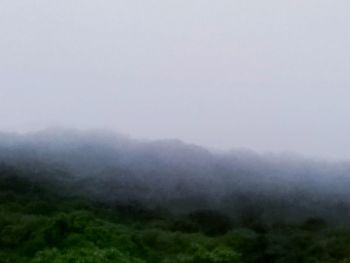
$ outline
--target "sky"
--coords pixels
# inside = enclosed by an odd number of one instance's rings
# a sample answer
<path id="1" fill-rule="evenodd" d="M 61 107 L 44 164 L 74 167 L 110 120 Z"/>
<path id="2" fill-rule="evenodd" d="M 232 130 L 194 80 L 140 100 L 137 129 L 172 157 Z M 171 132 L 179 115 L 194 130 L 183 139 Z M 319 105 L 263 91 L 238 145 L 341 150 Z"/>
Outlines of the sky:
<path id="1" fill-rule="evenodd" d="M 28 132 L 53 127 L 88 129 L 108 129 L 140 139 L 159 139 L 174 138 L 216 149 L 248 148 L 260 152 L 295 152 L 303 155 L 350 159 L 350 148 L 347 144 L 350 134 L 350 122 L 347 117 L 350 112 L 350 48 L 349 17 L 350 2 L 345 0 L 264 0 L 147 0 L 98 0 L 0 0 L 0 131 Z"/>

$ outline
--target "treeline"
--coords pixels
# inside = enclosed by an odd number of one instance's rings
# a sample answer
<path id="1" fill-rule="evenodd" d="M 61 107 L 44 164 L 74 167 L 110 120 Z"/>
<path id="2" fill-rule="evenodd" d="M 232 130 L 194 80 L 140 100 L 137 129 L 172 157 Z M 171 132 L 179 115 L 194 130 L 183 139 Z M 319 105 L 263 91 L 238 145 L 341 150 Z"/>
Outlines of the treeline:
<path id="1" fill-rule="evenodd" d="M 123 206 L 132 204 L 149 210 L 166 211 L 174 215 L 186 214 L 199 210 L 217 211 L 237 222 L 248 221 L 256 221 L 270 223 L 285 221 L 295 223 L 301 222 L 311 217 L 323 218 L 331 223 L 346 223 L 350 218 L 350 165 L 346 162 L 324 162 L 288 155 L 260 155 L 245 151 L 234 151 L 227 153 L 216 153 L 194 145 L 185 144 L 179 141 L 139 141 L 113 134 L 97 132 L 85 132 L 53 130 L 25 135 L 11 134 L 0 134 L 0 162 L 13 167 L 22 172 L 23 176 L 31 181 L 39 181 L 52 191 L 69 196 L 83 196 L 92 200 L 113 206 Z"/>
<path id="2" fill-rule="evenodd" d="M 129 263 L 154 262 L 206 263 L 283 262 L 287 263 L 312 262 L 324 263 L 341 262 L 350 262 L 350 228 L 345 226 L 333 226 L 318 218 L 311 218 L 297 224 L 281 222 L 269 224 L 255 220 L 250 220 L 238 222 L 223 213 L 212 210 L 198 210 L 183 214 L 174 215 L 162 209 L 147 209 L 138 203 L 110 203 L 79 195 L 65 195 L 71 191 L 71 185 L 74 181 L 63 176 L 57 177 L 45 171 L 27 171 L 4 163 L 0 167 L 0 263 L 98 263 L 121 262 Z M 34 180 L 33 172 L 36 176 Z"/>
<path id="3" fill-rule="evenodd" d="M 259 155 L 250 152 L 238 151 L 226 153 L 215 153 L 200 147 L 176 141 L 137 141 L 121 136 L 105 133 L 66 131 L 48 131 L 24 135 L 0 134 L 0 263 L 39 263 L 156 262 L 220 263 L 231 262 L 276 262 L 281 263 L 298 262 L 350 262 L 350 228 L 349 224 L 350 192 L 350 165 L 346 162 L 331 163 L 305 159 L 295 156 Z"/>

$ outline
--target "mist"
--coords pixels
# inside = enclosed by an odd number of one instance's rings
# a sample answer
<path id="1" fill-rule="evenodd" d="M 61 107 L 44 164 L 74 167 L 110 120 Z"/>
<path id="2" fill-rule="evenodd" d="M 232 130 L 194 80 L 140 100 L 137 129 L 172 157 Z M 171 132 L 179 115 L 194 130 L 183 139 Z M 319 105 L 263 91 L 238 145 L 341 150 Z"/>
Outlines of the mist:
<path id="1" fill-rule="evenodd" d="M 350 263 L 350 150 L 347 144 L 350 131 L 348 119 L 350 90 L 349 70 L 350 66 L 349 1 L 311 0 L 260 1 L 224 0 L 168 0 L 92 1 L 0 0 L 0 263 L 92 263 L 122 262 L 135 263 L 253 263 L 257 262 L 286 263 L 313 262 Z"/>
<path id="2" fill-rule="evenodd" d="M 143 139 L 177 139 L 219 150 L 246 148 L 262 153 L 293 152 L 309 156 L 337 159 L 350 159 L 350 154 L 346 144 L 350 128 L 347 118 L 349 110 L 349 36 L 347 28 L 350 21 L 347 12 L 350 6 L 347 1 L 282 1 L 183 1 L 108 1 L 99 2 L 88 0 L 50 2 L 42 0 L 24 1 L 0 1 L 0 130 L 11 132 L 30 132 L 52 127 L 62 127 L 80 129 L 106 129 Z"/>
<path id="3" fill-rule="evenodd" d="M 166 140 L 152 141 L 138 140 L 108 132 L 65 130 L 47 130 L 37 133 L 21 134 L 1 134 L 0 139 L 0 157 L 3 177 L 8 173 L 6 169 L 15 169 L 17 176 L 38 183 L 47 182 L 49 189 L 65 196 L 84 196 L 107 205 L 117 206 L 137 204 L 148 209 L 160 209 L 176 215 L 189 213 L 200 210 L 218 211 L 237 220 L 248 217 L 252 220 L 262 222 L 299 222 L 308 218 L 322 218 L 334 223 L 347 222 L 350 216 L 349 174 L 350 170 L 350 162 L 326 162 L 294 155 L 259 154 L 252 151 L 215 152 L 199 146 L 185 143 L 178 140 Z"/>

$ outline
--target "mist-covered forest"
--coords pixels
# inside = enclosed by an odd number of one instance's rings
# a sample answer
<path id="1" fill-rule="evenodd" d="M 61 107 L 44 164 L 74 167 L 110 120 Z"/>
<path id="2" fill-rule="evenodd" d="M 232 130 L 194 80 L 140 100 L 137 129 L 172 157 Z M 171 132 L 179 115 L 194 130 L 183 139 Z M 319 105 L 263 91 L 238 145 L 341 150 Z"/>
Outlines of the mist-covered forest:
<path id="1" fill-rule="evenodd" d="M 309 159 L 291 154 L 259 154 L 245 150 L 235 150 L 228 152 L 219 152 L 174 140 L 152 141 L 135 140 L 124 136 L 106 132 L 82 132 L 70 130 L 49 130 L 41 132 L 26 134 L 0 134 L 0 262 L 54 262 L 197 262 L 202 263 L 219 262 L 350 262 L 350 176 L 350 163 Z"/>

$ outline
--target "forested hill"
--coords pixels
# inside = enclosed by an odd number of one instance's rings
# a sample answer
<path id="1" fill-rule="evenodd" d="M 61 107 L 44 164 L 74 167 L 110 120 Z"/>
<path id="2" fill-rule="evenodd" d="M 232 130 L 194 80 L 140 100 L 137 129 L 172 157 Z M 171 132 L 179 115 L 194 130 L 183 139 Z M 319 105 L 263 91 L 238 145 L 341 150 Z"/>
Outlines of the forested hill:
<path id="1" fill-rule="evenodd" d="M 161 141 L 155 142 L 137 141 L 111 134 L 53 131 L 27 135 L 2 134 L 0 140 L 0 263 L 49 263 L 168 262 L 198 263 L 261 262 L 350 262 L 349 193 L 348 163 L 323 163 L 295 157 L 275 156 L 263 156 L 247 152 L 214 153 L 199 147 L 176 141 Z"/>
<path id="2" fill-rule="evenodd" d="M 118 203 L 110 204 L 85 197 L 66 195 L 67 178 L 58 176 L 53 179 L 38 171 L 28 173 L 6 165 L 1 165 L 0 170 L 0 263 L 9 263 L 134 263 L 227 263 L 284 262 L 288 263 L 307 262 L 340 262 L 345 263 L 350 262 L 350 228 L 330 225 L 321 219 L 312 218 L 297 224 L 287 224 L 283 222 L 268 224 L 257 221 L 237 221 L 217 211 L 211 210 L 197 210 L 187 214 L 174 215 L 162 210 L 146 209 L 136 203 L 131 203 L 122 205 Z M 26 178 L 35 175 L 37 180 Z"/>
<path id="3" fill-rule="evenodd" d="M 250 217 L 260 220 L 272 221 L 277 220 L 297 221 L 312 217 L 321 217 L 331 221 L 345 221 L 349 220 L 350 196 L 350 163 L 340 163 L 320 162 L 290 155 L 260 155 L 246 151 L 233 151 L 226 153 L 216 153 L 194 145 L 189 145 L 177 140 L 159 141 L 139 141 L 107 132 L 82 132 L 62 130 L 51 130 L 42 132 L 24 135 L 12 134 L 0 134 L 0 163 L 14 167 L 22 173 L 28 180 L 43 181 L 53 190 L 68 195 L 82 195 L 92 199 L 106 203 L 118 203 L 122 204 L 135 203 L 148 209 L 163 209 L 176 214 L 186 213 L 201 209 L 206 209 L 218 211 L 236 219 Z"/>

